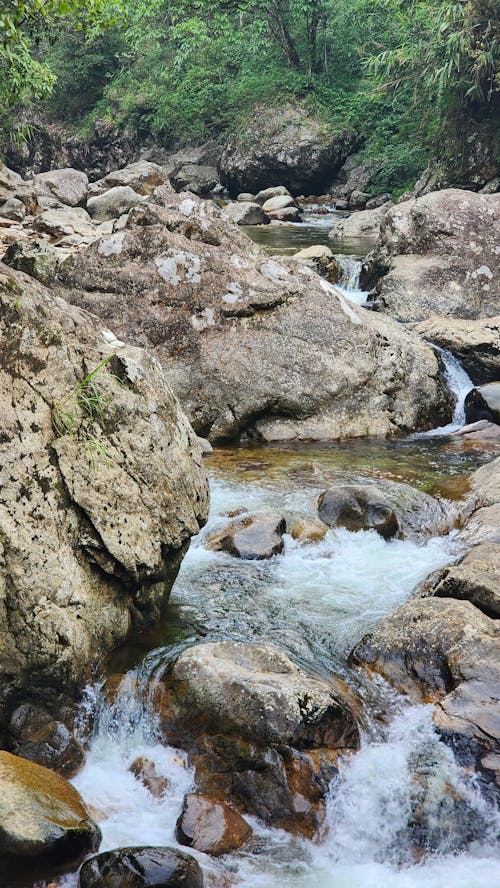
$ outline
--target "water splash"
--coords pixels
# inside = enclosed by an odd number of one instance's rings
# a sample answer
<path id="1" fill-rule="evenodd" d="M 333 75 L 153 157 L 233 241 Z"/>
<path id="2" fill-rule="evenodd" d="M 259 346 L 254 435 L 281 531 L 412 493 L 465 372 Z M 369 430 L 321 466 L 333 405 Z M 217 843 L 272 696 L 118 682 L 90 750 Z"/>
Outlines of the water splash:
<path id="1" fill-rule="evenodd" d="M 342 275 L 338 285 L 339 288 L 350 300 L 362 305 L 366 304 L 367 292 L 360 288 L 360 277 L 362 265 L 361 260 L 357 257 L 345 254 L 336 254 L 336 258 L 342 270 Z"/>
<path id="2" fill-rule="evenodd" d="M 462 366 L 452 353 L 432 344 L 435 351 L 439 353 L 443 364 L 445 381 L 449 389 L 455 397 L 456 401 L 452 422 L 445 426 L 422 433 L 418 433 L 415 437 L 438 437 L 450 435 L 462 428 L 466 424 L 465 405 L 465 400 L 470 391 L 474 388 L 474 384 Z"/>

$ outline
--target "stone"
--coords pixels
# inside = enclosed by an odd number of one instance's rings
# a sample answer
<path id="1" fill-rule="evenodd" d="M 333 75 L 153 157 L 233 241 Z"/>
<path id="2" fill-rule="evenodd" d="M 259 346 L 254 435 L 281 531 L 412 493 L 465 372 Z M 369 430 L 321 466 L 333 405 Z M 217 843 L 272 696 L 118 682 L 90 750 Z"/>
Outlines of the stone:
<path id="1" fill-rule="evenodd" d="M 32 238 L 19 240 L 9 246 L 4 257 L 5 264 L 34 278 L 44 284 L 49 284 L 54 281 L 61 256 L 54 246 L 41 239 Z"/>
<path id="2" fill-rule="evenodd" d="M 176 849 L 157 847 L 136 847 L 119 849 L 102 853 L 86 861 L 80 871 L 78 888 L 203 888 L 203 875 L 200 867 L 195 858 Z"/>
<path id="3" fill-rule="evenodd" d="M 495 233 L 500 224 L 500 194 L 486 195 L 449 188 L 406 201 L 392 208 L 385 214 L 376 248 L 365 261 L 362 282 L 363 288 L 370 289 L 376 285 L 379 309 L 403 322 L 422 321 L 434 315 L 467 319 L 494 317 L 500 313 L 499 260 Z"/>
<path id="4" fill-rule="evenodd" d="M 369 194 L 358 189 L 354 189 L 349 198 L 349 208 L 353 210 L 364 210 L 369 199 Z"/>
<path id="5" fill-rule="evenodd" d="M 283 535 L 286 531 L 286 522 L 280 515 L 266 515 L 257 516 L 248 516 L 209 537 L 207 547 L 214 551 L 224 551 L 236 557 L 248 560 L 265 560 L 283 552 L 284 548 Z"/>
<path id="6" fill-rule="evenodd" d="M 451 419 L 452 399 L 442 379 L 440 365 L 434 351 L 414 334 L 389 319 L 350 303 L 339 290 L 305 266 L 286 257 L 272 258 L 259 251 L 237 227 L 229 225 L 216 205 L 187 193 L 177 194 L 159 187 L 150 200 L 132 209 L 126 229 L 97 241 L 84 252 L 73 254 L 62 263 L 58 276 L 58 295 L 97 314 L 123 341 L 128 339 L 155 350 L 199 436 L 214 442 L 235 438 L 245 430 L 266 440 L 350 438 L 368 435 L 389 436 L 443 425 Z"/>
<path id="7" fill-rule="evenodd" d="M 497 176 L 491 179 L 480 189 L 480 193 L 485 194 L 492 194 L 496 193 L 500 191 L 500 177 Z"/>
<path id="8" fill-rule="evenodd" d="M 354 532 L 362 530 L 374 530 L 385 539 L 391 539 L 399 534 L 399 525 L 395 512 L 383 493 L 375 487 L 357 487 L 348 485 L 334 487 L 320 495 L 318 502 L 318 511 L 320 519 L 329 526 L 333 527 L 340 526 Z"/>
<path id="9" fill-rule="evenodd" d="M 103 178 L 93 183 L 91 193 L 95 195 L 117 187 L 128 187 L 137 194 L 142 195 L 150 194 L 155 188 L 166 183 L 167 178 L 162 169 L 158 164 L 140 160 L 117 170 L 113 170 Z"/>
<path id="10" fill-rule="evenodd" d="M 176 825 L 176 838 L 179 843 L 193 848 L 197 851 L 217 857 L 237 850 L 252 836 L 252 829 L 238 812 L 223 803 L 190 792 L 185 796 L 182 810 Z"/>
<path id="11" fill-rule="evenodd" d="M 76 789 L 62 777 L 38 765 L 4 751 L 0 751 L 0 851 L 4 862 L 17 861 L 22 865 L 31 860 L 50 857 L 54 863 L 77 862 L 88 852 L 97 851 L 101 838 L 99 829 L 92 819 Z"/>
<path id="12" fill-rule="evenodd" d="M 88 198 L 87 205 L 88 212 L 93 219 L 99 221 L 106 221 L 110 219 L 116 219 L 141 202 L 143 198 L 140 194 L 127 185 L 118 185 L 110 188 L 101 194 Z"/>
<path id="13" fill-rule="evenodd" d="M 269 213 L 285 209 L 289 207 L 298 207 L 294 199 L 291 195 L 278 195 L 267 199 L 262 205 L 263 212 Z"/>
<path id="14" fill-rule="evenodd" d="M 166 795 L 171 787 L 170 781 L 165 777 L 158 774 L 155 763 L 145 757 L 138 757 L 130 766 L 129 771 L 146 787 L 153 797 L 159 799 Z"/>
<path id="15" fill-rule="evenodd" d="M 325 245 L 312 245 L 301 250 L 294 254 L 293 258 L 308 265 L 312 268 L 319 274 L 330 282 L 334 284 L 338 283 L 342 275 L 342 270 L 340 264 L 334 257 L 333 253 L 329 247 Z"/>
<path id="16" fill-rule="evenodd" d="M 219 176 L 216 168 L 211 166 L 201 166 L 193 164 L 186 164 L 170 175 L 170 180 L 176 191 L 188 191 L 198 195 L 205 195 L 211 193 L 219 181 Z"/>
<path id="17" fill-rule="evenodd" d="M 393 204 L 385 204 L 375 209 L 368 209 L 352 213 L 346 217 L 335 221 L 332 227 L 329 237 L 333 240 L 339 241 L 352 239 L 353 240 L 367 239 L 375 241 L 379 235 L 383 219 L 385 215 Z M 337 203 L 338 210 L 340 208 Z"/>
<path id="18" fill-rule="evenodd" d="M 0 598 L 0 631 L 3 646 L 0 661 L 0 728 L 5 707 L 15 704 L 26 690 L 41 705 L 45 695 L 72 695 L 89 679 L 96 662 L 123 641 L 132 628 L 159 616 L 166 602 L 188 540 L 205 523 L 208 506 L 208 487 L 196 438 L 157 361 L 138 347 L 127 347 L 95 317 L 58 298 L 37 281 L 1 265 L 0 276 L 0 396 L 3 406 L 0 418 L 0 586 L 9 591 Z M 88 373 L 100 405 L 91 413 L 85 403 Z"/>
<path id="19" fill-rule="evenodd" d="M 23 221 L 27 214 L 26 207 L 22 201 L 15 197 L 10 197 L 0 206 L 0 215 L 5 219 L 9 219 L 15 221 Z"/>
<path id="20" fill-rule="evenodd" d="M 465 411 L 467 422 L 471 423 L 479 420 L 486 419 L 500 425 L 500 382 L 491 382 L 484 385 L 479 386 L 470 391 L 465 400 Z"/>
<path id="21" fill-rule="evenodd" d="M 448 567 L 442 574 L 438 583 L 432 591 L 435 596 L 469 601 L 487 615 L 498 619 L 500 615 L 500 547 L 498 543 L 491 542 L 481 544 L 473 548 L 458 564 Z"/>
<path id="22" fill-rule="evenodd" d="M 262 645 L 232 642 L 198 644 L 183 652 L 165 671 L 161 681 L 152 689 L 154 709 L 159 713 L 159 727 L 170 742 L 189 750 L 191 763 L 195 768 L 195 784 L 202 794 L 235 806 L 241 811 L 258 816 L 267 823 L 311 837 L 324 820 L 325 800 L 331 780 L 338 770 L 338 757 L 358 748 L 359 734 L 356 715 L 359 704 L 340 680 L 323 681 L 300 670 L 282 651 Z"/>
<path id="23" fill-rule="evenodd" d="M 366 209 L 369 210 L 376 209 L 381 206 L 389 204 L 393 204 L 392 195 L 391 193 L 382 193 L 366 202 Z"/>
<path id="24" fill-rule="evenodd" d="M 284 102 L 279 108 L 261 106 L 254 109 L 252 120 L 244 130 L 230 138 L 223 152 L 220 162 L 221 181 L 233 193 L 244 191 L 256 191 L 267 188 L 270 182 L 280 182 L 294 193 L 321 193 L 326 183 L 331 182 L 357 141 L 357 137 L 350 130 L 325 126 L 324 121 L 314 117 L 303 105 Z"/>
<path id="25" fill-rule="evenodd" d="M 272 186 L 258 191 L 254 198 L 255 202 L 262 206 L 269 200 L 278 197 L 292 197 L 289 190 L 284 186 Z"/>
<path id="26" fill-rule="evenodd" d="M 33 186 L 36 192 L 42 195 L 52 194 L 63 204 L 72 207 L 77 207 L 85 205 L 89 183 L 86 173 L 70 168 L 52 170 L 36 175 L 33 181 Z"/>
<path id="27" fill-rule="evenodd" d="M 45 233 L 54 238 L 61 238 L 68 235 L 75 235 L 97 237 L 98 233 L 92 223 L 92 220 L 86 210 L 80 207 L 60 207 L 62 208 L 48 209 L 36 216 L 33 222 L 33 227 L 36 231 Z"/>
<path id="28" fill-rule="evenodd" d="M 312 543 L 317 543 L 322 541 L 328 531 L 328 526 L 322 522 L 311 519 L 303 519 L 293 525 L 291 533 L 292 537 L 299 542 Z"/>
<path id="29" fill-rule="evenodd" d="M 424 338 L 449 351 L 457 358 L 476 386 L 500 380 L 500 316 L 482 319 L 464 319 L 448 317 L 432 316 L 414 327 L 416 332 Z"/>
<path id="30" fill-rule="evenodd" d="M 302 222 L 303 220 L 302 214 L 300 210 L 297 206 L 290 206 L 279 209 L 265 211 L 267 215 L 271 220 L 274 220 L 291 223 Z"/>
<path id="31" fill-rule="evenodd" d="M 228 221 L 242 226 L 249 225 L 253 225 L 268 224 L 270 220 L 259 204 L 251 202 L 232 202 L 227 204 L 222 211 L 222 217 Z"/>
<path id="32" fill-rule="evenodd" d="M 327 259 L 329 260 L 333 258 L 333 251 L 326 245 L 318 244 L 320 245 L 313 245 L 302 249 L 294 254 L 293 258 L 299 260 L 316 260 Z"/>
<path id="33" fill-rule="evenodd" d="M 236 200 L 239 202 L 248 202 L 252 203 L 256 202 L 255 197 L 255 195 L 248 192 L 242 192 L 237 196 Z"/>
<path id="34" fill-rule="evenodd" d="M 48 712 L 25 702 L 17 707 L 10 719 L 8 731 L 10 749 L 18 756 L 34 762 L 67 778 L 73 777 L 83 764 L 85 757 L 84 748 L 64 723 L 55 720 Z"/>

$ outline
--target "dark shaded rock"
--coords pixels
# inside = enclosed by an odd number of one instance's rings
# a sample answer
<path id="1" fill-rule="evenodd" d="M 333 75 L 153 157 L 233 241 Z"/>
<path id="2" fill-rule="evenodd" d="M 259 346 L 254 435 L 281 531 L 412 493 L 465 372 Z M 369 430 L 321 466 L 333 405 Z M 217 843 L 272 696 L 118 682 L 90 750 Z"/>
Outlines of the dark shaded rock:
<path id="1" fill-rule="evenodd" d="M 50 284 L 55 278 L 59 262 L 61 258 L 55 247 L 43 240 L 27 238 L 17 241 L 8 247 L 4 257 L 5 264 L 34 278 L 45 284 Z"/>
<path id="2" fill-rule="evenodd" d="M 338 486 L 331 489 L 320 495 L 318 502 L 318 511 L 320 519 L 326 524 L 333 527 L 338 526 L 344 527 L 351 531 L 368 530 L 375 530 L 386 539 L 391 539 L 399 534 L 399 524 L 393 508 L 382 492 L 375 487 Z"/>
<path id="3" fill-rule="evenodd" d="M 219 182 L 219 175 L 215 167 L 192 164 L 185 164 L 181 168 L 170 175 L 170 181 L 177 191 L 188 191 L 198 195 L 210 194 Z"/>
<path id="4" fill-rule="evenodd" d="M 74 776 L 83 764 L 85 756 L 84 749 L 66 725 L 59 721 L 55 721 L 47 711 L 27 703 L 18 707 L 12 714 L 9 725 L 9 739 L 12 750 L 15 754 L 56 772 L 67 778 Z"/>
<path id="5" fill-rule="evenodd" d="M 79 888 L 203 888 L 203 877 L 201 869 L 195 858 L 175 849 L 139 847 L 120 849 L 103 853 L 85 862 L 80 871 L 79 880 Z"/>
<path id="6" fill-rule="evenodd" d="M 500 316 L 483 319 L 462 319 L 434 316 L 417 325 L 415 329 L 423 338 L 451 352 L 460 362 L 476 386 L 500 380 Z"/>
<path id="7" fill-rule="evenodd" d="M 251 516 L 244 518 L 225 529 L 210 536 L 206 547 L 216 551 L 224 551 L 236 557 L 249 560 L 261 560 L 270 558 L 281 553 L 284 549 L 283 535 L 286 531 L 286 521 L 281 516 L 271 515 L 262 515 L 260 516 Z"/>
<path id="8" fill-rule="evenodd" d="M 190 793 L 185 796 L 182 810 L 176 825 L 176 837 L 178 842 L 213 856 L 219 856 L 239 849 L 252 835 L 252 829 L 239 813 L 225 804 L 197 794 Z"/>
<path id="9" fill-rule="evenodd" d="M 467 396 L 465 402 L 465 410 L 467 422 L 471 423 L 485 419 L 500 425 L 500 382 L 492 382 L 473 389 Z"/>
<path id="10" fill-rule="evenodd" d="M 55 862 L 79 861 L 84 854 L 97 850 L 101 837 L 100 831 L 93 821 L 80 796 L 73 786 L 60 776 L 46 769 L 6 752 L 0 752 L 0 851 L 3 861 L 17 859 L 22 865 L 28 859 L 49 859 Z"/>

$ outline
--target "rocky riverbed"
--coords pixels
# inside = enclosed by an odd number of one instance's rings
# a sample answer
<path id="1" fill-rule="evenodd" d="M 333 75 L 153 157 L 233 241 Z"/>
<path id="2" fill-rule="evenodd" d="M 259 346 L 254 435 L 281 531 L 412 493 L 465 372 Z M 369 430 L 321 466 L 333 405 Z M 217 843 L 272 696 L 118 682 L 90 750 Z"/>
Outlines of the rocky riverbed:
<path id="1" fill-rule="evenodd" d="M 498 783 L 498 610 L 500 485 L 498 253 L 494 238 L 499 196 L 448 189 L 395 205 L 389 199 L 345 217 L 326 201 L 306 202 L 278 184 L 222 207 L 187 190 L 179 169 L 142 160 L 89 184 L 86 174 L 70 169 L 42 173 L 27 181 L 3 167 L 0 182 L 0 230 L 5 252 L 0 274 L 2 429 L 0 729 L 0 845 L 6 861 L 5 888 L 171 885 L 257 888 L 264 884 L 301 888 L 306 884 L 445 888 L 451 877 L 470 888 L 494 883 L 500 871 L 494 853 Z M 351 208 L 358 199 L 346 183 Z M 226 163 L 228 177 L 242 174 Z"/>

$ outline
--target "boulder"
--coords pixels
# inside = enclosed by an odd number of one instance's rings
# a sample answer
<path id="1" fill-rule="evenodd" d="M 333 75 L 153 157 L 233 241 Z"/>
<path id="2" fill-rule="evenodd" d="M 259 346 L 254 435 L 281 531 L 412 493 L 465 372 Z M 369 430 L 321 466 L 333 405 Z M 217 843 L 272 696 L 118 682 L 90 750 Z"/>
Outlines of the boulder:
<path id="1" fill-rule="evenodd" d="M 153 689 L 153 704 L 159 715 L 159 726 L 170 742 L 189 750 L 198 790 L 211 798 L 228 803 L 273 825 L 312 836 L 323 821 L 325 810 L 324 800 L 331 780 L 337 771 L 339 753 L 347 754 L 360 746 L 356 717 L 357 703 L 341 680 L 324 681 L 306 674 L 278 649 L 246 643 L 222 642 L 199 644 L 183 652 L 166 670 Z"/>
<path id="2" fill-rule="evenodd" d="M 342 270 L 340 264 L 334 257 L 333 253 L 329 247 L 325 245 L 315 245 L 305 248 L 294 254 L 293 258 L 308 265 L 323 277 L 334 284 L 338 283 L 342 275 Z"/>
<path id="3" fill-rule="evenodd" d="M 5 264 L 34 278 L 44 284 L 49 284 L 53 282 L 61 256 L 56 248 L 44 239 L 20 239 L 8 247 L 4 257 Z"/>
<path id="4" fill-rule="evenodd" d="M 89 678 L 96 662 L 126 637 L 132 626 L 158 616 L 167 599 L 187 542 L 206 520 L 209 493 L 196 439 L 157 361 L 138 348 L 128 348 L 96 318 L 58 298 L 33 279 L 0 266 L 0 394 L 3 406 L 0 419 L 0 587 L 6 591 L 0 599 L 0 628 L 2 651 L 0 658 L 0 728 L 5 709 L 31 698 L 42 700 L 59 691 L 68 696 Z"/>
<path id="5" fill-rule="evenodd" d="M 366 261 L 362 278 L 363 286 L 369 289 L 376 283 L 379 306 L 388 314 L 403 322 L 424 320 L 434 315 L 473 319 L 497 316 L 500 310 L 499 257 L 494 234 L 500 223 L 500 195 L 483 195 L 457 189 L 446 189 L 398 204 L 385 214 L 375 250 Z"/>
<path id="6" fill-rule="evenodd" d="M 256 202 L 255 199 L 255 195 L 248 192 L 242 192 L 237 196 L 236 200 L 239 202 L 245 202 L 252 203 Z"/>
<path id="7" fill-rule="evenodd" d="M 303 222 L 302 214 L 299 207 L 295 206 L 289 206 L 280 209 L 270 210 L 266 211 L 267 216 L 272 220 L 291 223 Z"/>
<path id="8" fill-rule="evenodd" d="M 471 423 L 479 420 L 486 419 L 500 425 L 500 382 L 491 382 L 473 389 L 467 396 L 465 400 L 465 411 L 467 422 Z"/>
<path id="9" fill-rule="evenodd" d="M 268 224 L 270 220 L 259 204 L 251 202 L 230 202 L 222 209 L 222 217 L 226 220 L 242 226 L 249 225 L 253 225 Z"/>
<path id="10" fill-rule="evenodd" d="M 38 765 L 4 751 L 0 751 L 0 849 L 3 865 L 15 862 L 22 866 L 29 860 L 44 859 L 57 863 L 76 862 L 89 852 L 96 851 L 102 838 L 99 830 L 75 788 L 62 777 Z"/>
<path id="11" fill-rule="evenodd" d="M 171 174 L 170 180 L 176 191 L 188 191 L 198 195 L 210 194 L 219 182 L 219 176 L 216 168 L 209 166 L 201 166 L 193 164 L 186 164 Z"/>
<path id="12" fill-rule="evenodd" d="M 98 232 L 93 224 L 88 212 L 84 209 L 80 207 L 59 207 L 61 208 L 46 209 L 35 218 L 33 222 L 33 227 L 36 231 L 48 234 L 54 238 L 60 238 L 72 235 L 77 235 L 90 241 L 98 236 Z"/>
<path id="13" fill-rule="evenodd" d="M 278 197 L 292 197 L 289 190 L 284 186 L 273 186 L 260 190 L 254 197 L 255 202 L 262 206 L 269 200 Z"/>
<path id="14" fill-rule="evenodd" d="M 86 173 L 70 168 L 62 169 L 54 170 L 36 175 L 33 181 L 33 186 L 36 192 L 42 195 L 52 195 L 63 204 L 72 207 L 85 206 L 89 182 Z"/>
<path id="15" fill-rule="evenodd" d="M 289 207 L 293 207 L 297 208 L 297 205 L 294 199 L 291 195 L 277 195 L 266 200 L 262 205 L 263 212 L 269 213 L 285 209 Z"/>
<path id="16" fill-rule="evenodd" d="M 350 485 L 334 487 L 320 495 L 318 502 L 318 511 L 320 519 L 330 527 L 341 526 L 351 531 L 374 530 L 385 539 L 391 539 L 399 534 L 399 524 L 395 513 L 391 505 L 382 492 L 375 487 L 357 487 Z"/>
<path id="17" fill-rule="evenodd" d="M 374 481 L 361 477 L 355 483 L 344 485 L 336 483 L 320 496 L 318 503 L 319 518 L 330 526 L 342 526 L 352 531 L 367 530 L 374 529 L 387 540 L 395 536 L 420 538 L 424 535 L 436 535 L 446 533 L 453 525 L 456 519 L 456 511 L 448 504 L 429 495 L 410 485 L 385 479 Z"/>
<path id="18" fill-rule="evenodd" d="M 16 755 L 34 762 L 58 773 L 67 778 L 73 777 L 84 763 L 85 755 L 82 745 L 64 723 L 57 721 L 46 711 L 31 704 L 26 703 L 16 708 L 11 717 L 8 729 L 9 747 Z"/>
<path id="19" fill-rule="evenodd" d="M 210 536 L 207 543 L 207 547 L 215 551 L 223 551 L 240 558 L 247 560 L 265 560 L 283 552 L 284 548 L 283 535 L 286 531 L 286 522 L 280 515 L 265 515 L 244 517 L 223 530 Z"/>
<path id="20" fill-rule="evenodd" d="M 317 543 L 322 541 L 328 531 L 327 525 L 322 522 L 311 519 L 302 519 L 294 524 L 291 531 L 292 538 L 300 542 L 309 543 Z"/>
<path id="21" fill-rule="evenodd" d="M 252 836 L 252 829 L 238 812 L 225 804 L 197 794 L 191 793 L 185 796 L 182 810 L 176 825 L 176 838 L 179 843 L 215 857 L 238 850 Z"/>
<path id="22" fill-rule="evenodd" d="M 166 184 L 167 179 L 161 167 L 157 164 L 141 160 L 109 173 L 105 177 L 94 182 L 91 188 L 91 194 L 96 195 L 117 187 L 132 189 L 136 194 L 145 195 L 151 193 L 157 186 Z"/>
<path id="23" fill-rule="evenodd" d="M 98 221 L 104 221 L 117 218 L 131 209 L 143 200 L 142 196 L 128 185 L 119 185 L 112 187 L 100 194 L 89 198 L 87 202 L 87 206 L 88 212 L 92 218 Z"/>
<path id="24" fill-rule="evenodd" d="M 364 210 L 369 199 L 369 193 L 362 191 L 358 189 L 354 189 L 349 198 L 348 204 L 350 209 L 355 210 Z"/>
<path id="25" fill-rule="evenodd" d="M 366 188 L 369 184 L 373 173 L 363 161 L 358 154 L 351 154 L 347 158 L 337 174 L 335 181 L 330 189 L 330 198 L 336 201 L 337 199 L 344 200 L 348 205 L 350 196 L 356 191 L 363 193 Z"/>
<path id="26" fill-rule="evenodd" d="M 39 211 L 38 201 L 38 197 L 31 184 L 26 182 L 16 173 L 0 162 L 0 216 L 7 218 L 12 218 L 12 211 L 9 215 L 9 206 L 11 211 L 15 210 L 18 214 L 22 213 L 17 203 L 11 203 L 17 201 L 23 204 L 27 213 L 32 215 Z"/>
<path id="27" fill-rule="evenodd" d="M 391 202 L 380 206 L 374 209 L 368 209 L 352 213 L 346 217 L 335 221 L 332 227 L 329 237 L 334 240 L 339 241 L 352 239 L 355 240 L 361 240 L 365 239 L 376 240 L 379 235 L 382 222 L 385 215 L 391 207 Z"/>
<path id="28" fill-rule="evenodd" d="M 437 584 L 432 591 L 435 596 L 469 601 L 490 617 L 498 619 L 500 615 L 500 544 L 491 542 L 481 544 L 475 547 L 464 557 L 460 563 L 449 567 L 443 572 Z"/>
<path id="29" fill-rule="evenodd" d="M 281 182 L 294 193 L 321 193 L 326 183 L 331 181 L 356 143 L 357 137 L 350 131 L 325 125 L 324 121 L 317 119 L 303 106 L 284 103 L 279 107 L 261 107 L 254 110 L 253 117 L 246 129 L 230 138 L 220 159 L 220 172 L 222 181 L 231 192 L 254 191 L 267 187 L 270 182 Z"/>
<path id="30" fill-rule="evenodd" d="M 0 217 L 14 221 L 23 221 L 28 213 L 23 202 L 16 197 L 11 197 L 6 199 L 0 208 Z"/>
<path id="31" fill-rule="evenodd" d="M 366 209 L 369 210 L 376 209 L 384 205 L 393 205 L 392 194 L 390 193 L 383 193 L 367 201 L 366 205 Z"/>
<path id="32" fill-rule="evenodd" d="M 415 327 L 416 332 L 424 338 L 449 351 L 459 360 L 476 386 L 500 380 L 500 316 L 484 319 L 460 319 L 448 317 L 432 316 Z"/>
<path id="33" fill-rule="evenodd" d="M 58 294 L 98 314 L 121 337 L 155 349 L 198 433 L 213 442 L 236 437 L 244 430 L 268 440 L 290 438 L 329 439 L 394 434 L 444 425 L 451 417 L 451 398 L 442 380 L 437 355 L 414 334 L 388 319 L 349 303 L 340 291 L 305 266 L 285 257 L 271 258 L 260 252 L 236 226 L 227 225 L 216 204 L 159 188 L 152 199 L 132 209 L 125 230 L 103 237 L 83 253 L 74 254 L 62 263 L 58 278 Z"/>
<path id="34" fill-rule="evenodd" d="M 203 888 L 204 881 L 201 869 L 195 858 L 176 849 L 156 847 L 136 847 L 119 849 L 102 853 L 86 861 L 80 871 L 78 888 Z"/>

